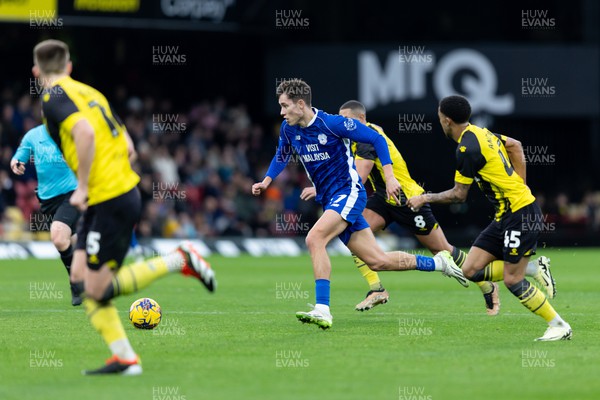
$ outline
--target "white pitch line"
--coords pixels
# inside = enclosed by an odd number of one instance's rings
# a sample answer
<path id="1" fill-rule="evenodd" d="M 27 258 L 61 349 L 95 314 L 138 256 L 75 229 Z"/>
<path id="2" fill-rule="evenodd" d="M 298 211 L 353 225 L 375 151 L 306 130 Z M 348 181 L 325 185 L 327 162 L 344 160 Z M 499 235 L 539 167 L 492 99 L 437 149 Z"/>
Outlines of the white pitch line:
<path id="1" fill-rule="evenodd" d="M 296 311 L 282 312 L 266 312 L 262 311 L 244 312 L 205 311 L 182 311 L 177 310 L 173 311 L 167 311 L 163 313 L 167 315 L 171 314 L 210 315 L 271 315 L 275 314 L 280 315 L 287 315 L 292 314 Z M 1 313 L 20 313 L 24 312 L 31 313 L 75 313 L 84 312 L 80 309 L 26 309 L 14 310 L 0 309 Z M 411 316 L 418 316 L 425 319 L 429 318 L 434 319 L 428 314 L 410 312 L 388 313 L 380 312 L 360 313 L 356 312 L 351 314 L 356 316 L 363 315 L 392 316 L 398 317 Z M 444 316 L 473 316 L 486 315 L 482 312 L 463 313 L 443 313 Z M 530 313 L 508 313 L 500 315 L 508 317 L 519 317 L 531 315 Z M 589 313 L 568 313 L 569 316 L 589 316 Z M 127 314 L 127 311 L 118 311 L 123 314 Z M 437 315 L 443 315 L 441 313 Z"/>

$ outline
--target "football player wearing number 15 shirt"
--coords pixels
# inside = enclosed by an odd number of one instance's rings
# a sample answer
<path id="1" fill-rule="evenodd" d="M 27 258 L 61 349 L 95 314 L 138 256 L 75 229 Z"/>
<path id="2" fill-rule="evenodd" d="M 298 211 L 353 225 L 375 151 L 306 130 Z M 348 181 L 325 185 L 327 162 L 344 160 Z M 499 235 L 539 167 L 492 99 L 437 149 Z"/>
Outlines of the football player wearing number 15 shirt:
<path id="1" fill-rule="evenodd" d="M 524 277 L 529 270 L 538 267 L 528 259 L 535 254 L 537 242 L 541 229 L 540 224 L 535 222 L 543 220 L 541 211 L 525 181 L 526 169 L 521 143 L 507 136 L 495 134 L 486 129 L 470 124 L 471 106 L 465 97 L 455 95 L 443 98 L 440 102 L 438 116 L 445 135 L 459 144 L 456 151 L 457 165 L 454 188 L 440 193 L 422 194 L 409 199 L 406 204 L 416 211 L 426 203 L 453 203 L 465 201 L 471 184 L 475 182 L 494 206 L 496 211 L 494 219 L 479 235 L 472 246 L 462 267 L 465 277 L 475 282 L 486 280 L 503 280 L 507 288 L 528 309 L 549 323 L 546 332 L 537 341 L 569 340 L 573 334 L 570 325 L 562 319 L 550 304 L 547 297 L 554 298 L 555 289 L 549 269 L 542 264 L 547 296 Z M 504 269 L 497 274 L 489 273 L 487 265 L 495 259 L 504 260 Z"/>

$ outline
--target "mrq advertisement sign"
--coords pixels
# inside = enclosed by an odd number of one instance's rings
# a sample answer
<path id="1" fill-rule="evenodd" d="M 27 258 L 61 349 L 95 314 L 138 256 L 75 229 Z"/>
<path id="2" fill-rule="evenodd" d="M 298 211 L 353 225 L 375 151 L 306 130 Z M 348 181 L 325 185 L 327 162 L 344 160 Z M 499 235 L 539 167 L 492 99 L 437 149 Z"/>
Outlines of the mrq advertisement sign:
<path id="1" fill-rule="evenodd" d="M 273 49 L 269 52 L 266 71 L 267 93 L 265 105 L 273 115 L 279 112 L 275 94 L 275 86 L 283 80 L 298 77 L 307 81 L 313 89 L 313 106 L 335 113 L 340 105 L 351 98 L 360 100 L 374 116 L 397 116 L 400 108 L 403 112 L 435 113 L 439 99 L 451 94 L 462 94 L 470 100 L 474 113 L 501 115 L 562 117 L 593 117 L 599 115 L 599 52 L 597 48 L 581 46 L 506 46 L 474 47 L 459 46 L 433 46 L 402 43 L 396 45 L 367 47 L 349 46 L 293 46 L 282 49 Z"/>

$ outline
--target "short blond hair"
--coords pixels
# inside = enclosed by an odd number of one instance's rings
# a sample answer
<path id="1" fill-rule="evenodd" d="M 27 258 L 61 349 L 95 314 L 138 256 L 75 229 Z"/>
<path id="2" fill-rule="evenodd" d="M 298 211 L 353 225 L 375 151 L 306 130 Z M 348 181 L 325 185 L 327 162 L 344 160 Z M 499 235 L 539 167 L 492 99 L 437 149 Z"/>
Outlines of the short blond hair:
<path id="1" fill-rule="evenodd" d="M 34 64 L 38 66 L 43 74 L 63 73 L 65 70 L 70 57 L 68 45 L 62 41 L 50 39 L 41 42 L 36 45 L 33 50 Z"/>

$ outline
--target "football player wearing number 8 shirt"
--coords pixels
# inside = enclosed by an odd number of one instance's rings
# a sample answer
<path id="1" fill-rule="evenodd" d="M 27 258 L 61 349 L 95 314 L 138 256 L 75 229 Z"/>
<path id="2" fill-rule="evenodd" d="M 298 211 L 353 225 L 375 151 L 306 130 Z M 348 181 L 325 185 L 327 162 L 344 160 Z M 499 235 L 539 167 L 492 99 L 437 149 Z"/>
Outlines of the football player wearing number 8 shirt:
<path id="1" fill-rule="evenodd" d="M 177 272 L 196 277 L 212 292 L 216 284 L 213 271 L 189 242 L 183 242 L 171 253 L 120 268 L 130 244 L 132 230 L 140 218 L 141 202 L 137 185 L 140 179 L 132 169 L 129 159 L 129 145 L 125 127 L 114 113 L 104 95 L 90 86 L 74 80 L 69 76 L 72 68 L 67 44 L 56 40 L 46 40 L 35 46 L 33 74 L 43 85 L 42 103 L 44 122 L 51 137 L 62 151 L 67 165 L 77 174 L 77 187 L 70 198 L 70 203 L 84 213 L 83 222 L 77 232 L 77 243 L 72 266 L 76 271 L 80 266 L 79 259 L 86 265 L 83 284 L 85 290 L 83 304 L 91 324 L 101 335 L 113 354 L 106 365 L 96 370 L 83 371 L 87 374 L 110 374 L 137 375 L 142 373 L 141 362 L 129 343 L 116 309 L 110 300 L 114 297 L 138 291 L 169 272 Z"/>
<path id="2" fill-rule="evenodd" d="M 440 193 L 428 193 L 410 198 L 406 204 L 417 211 L 426 203 L 453 203 L 465 201 L 471 184 L 474 180 L 495 207 L 496 213 L 494 219 L 477 238 L 472 246 L 462 267 L 464 275 L 472 281 L 477 282 L 488 279 L 503 280 L 507 288 L 529 310 L 545 319 L 549 326 L 544 335 L 535 340 L 542 341 L 569 340 L 572 335 L 571 327 L 559 315 L 550 304 L 545 294 L 524 278 L 528 271 L 536 265 L 528 259 L 535 254 L 538 237 L 542 228 L 536 221 L 543 221 L 541 211 L 525 181 L 526 175 L 525 157 L 520 142 L 511 138 L 493 133 L 486 129 L 470 124 L 471 106 L 465 97 L 453 95 L 443 98 L 439 104 L 438 116 L 445 135 L 459 144 L 456 151 L 457 163 L 454 188 Z M 504 261 L 503 272 L 489 273 L 487 265 L 497 258 Z M 550 298 L 554 297 L 554 285 L 548 269 L 543 267 L 548 284 L 544 285 Z"/>
<path id="3" fill-rule="evenodd" d="M 382 230 L 394 222 L 413 233 L 423 246 L 435 254 L 443 250 L 449 251 L 458 267 L 461 267 L 466 257 L 466 253 L 448 242 L 429 205 L 423 206 L 418 213 L 413 212 L 406 205 L 406 199 L 423 193 L 424 189 L 411 177 L 407 164 L 398 149 L 385 133 L 382 128 L 366 120 L 366 109 L 363 104 L 355 100 L 349 100 L 340 107 L 340 115 L 358 120 L 372 129 L 385 138 L 392 158 L 394 174 L 401 184 L 402 188 L 400 197 L 401 203 L 397 205 L 394 200 L 385 198 L 382 185 L 381 162 L 375 153 L 372 145 L 365 143 L 353 143 L 353 152 L 355 153 L 357 170 L 363 181 L 371 184 L 374 190 L 373 195 L 369 198 L 363 215 L 374 232 Z M 357 257 L 353 256 L 355 264 L 370 286 L 370 290 L 365 299 L 356 306 L 356 310 L 365 311 L 388 300 L 389 295 L 382 285 L 378 273 L 369 269 L 364 262 Z M 497 284 L 492 282 L 484 281 L 477 283 L 483 293 L 487 315 L 497 315 L 500 307 Z M 502 261 L 497 261 L 497 268 L 502 268 Z"/>

